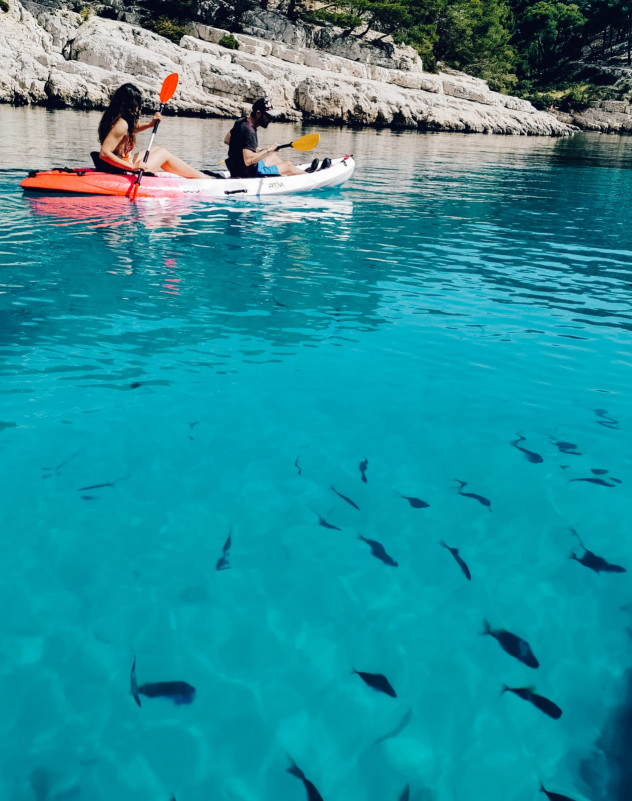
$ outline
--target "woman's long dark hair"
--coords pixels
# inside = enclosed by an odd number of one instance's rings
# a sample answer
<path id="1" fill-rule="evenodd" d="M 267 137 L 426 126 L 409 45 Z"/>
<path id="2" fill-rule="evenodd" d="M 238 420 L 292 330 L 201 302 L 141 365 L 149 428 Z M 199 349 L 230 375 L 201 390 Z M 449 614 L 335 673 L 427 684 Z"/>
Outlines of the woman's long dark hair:
<path id="1" fill-rule="evenodd" d="M 130 150 L 135 146 L 135 131 L 140 117 L 142 102 L 142 96 L 140 91 L 134 84 L 126 83 L 117 89 L 111 98 L 110 105 L 103 114 L 98 129 L 99 140 L 101 145 L 118 120 L 123 119 L 128 124 L 129 146 Z"/>

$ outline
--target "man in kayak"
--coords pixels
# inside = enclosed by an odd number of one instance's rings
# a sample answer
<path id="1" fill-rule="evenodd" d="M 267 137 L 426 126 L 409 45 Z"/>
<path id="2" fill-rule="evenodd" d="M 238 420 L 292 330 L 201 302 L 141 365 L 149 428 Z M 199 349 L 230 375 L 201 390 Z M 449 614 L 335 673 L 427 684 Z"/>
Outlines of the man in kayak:
<path id="1" fill-rule="evenodd" d="M 269 100 L 261 98 L 255 101 L 249 116 L 238 119 L 231 130 L 227 134 L 223 142 L 229 146 L 226 163 L 232 178 L 249 178 L 267 175 L 299 175 L 315 171 L 319 165 L 318 159 L 314 159 L 310 168 L 305 171 L 279 157 L 276 151 L 279 145 L 275 143 L 263 149 L 258 147 L 257 128 L 267 128 L 271 120 L 278 115 Z"/>

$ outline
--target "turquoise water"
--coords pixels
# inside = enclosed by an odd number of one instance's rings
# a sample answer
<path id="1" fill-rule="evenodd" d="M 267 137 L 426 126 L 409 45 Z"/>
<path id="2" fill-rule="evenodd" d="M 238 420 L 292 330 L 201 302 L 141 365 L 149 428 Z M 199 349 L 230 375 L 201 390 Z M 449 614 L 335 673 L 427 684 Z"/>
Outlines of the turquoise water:
<path id="1" fill-rule="evenodd" d="M 581 135 L 570 141 L 322 130 L 321 156 L 354 152 L 359 167 L 348 188 L 312 197 L 218 204 L 25 197 L 16 185 L 25 168 L 86 162 L 68 155 L 68 140 L 91 149 L 97 115 L 0 108 L 0 134 L 12 151 L 0 174 L 2 545 L 3 580 L 0 586 L 0 796 L 18 801 L 144 801 L 293 801 L 307 797 L 301 782 L 286 772 L 291 756 L 327 801 L 397 801 L 409 782 L 412 801 L 526 801 L 539 798 L 539 782 L 578 801 L 630 798 L 617 756 L 629 745 L 617 725 L 632 667 L 629 574 L 594 573 L 567 556 L 581 552 L 571 526 L 594 553 L 632 570 L 630 494 L 632 263 L 630 140 Z M 219 121 L 168 120 L 162 142 L 204 167 L 223 156 Z M 135 655 L 139 682 L 183 680 L 197 688 L 192 705 L 145 697 L 139 710 L 129 693 L 129 672 Z M 484 619 L 527 640 L 541 665 L 531 670 L 481 633 Z M 556 721 L 501 687 L 535 687 L 564 710 Z M 353 669 L 386 675 L 398 698 L 376 692 Z M 359 536 L 380 542 L 399 567 L 379 561 Z M 473 575 L 469 582 L 441 541 L 458 550 Z M 229 570 L 215 570 L 230 531 Z M 457 478 L 492 505 L 457 493 Z M 281 125 L 273 137 L 288 140 L 301 130 Z M 401 495 L 421 498 L 430 506 L 414 509 Z M 531 462 L 512 442 L 542 457 Z"/>

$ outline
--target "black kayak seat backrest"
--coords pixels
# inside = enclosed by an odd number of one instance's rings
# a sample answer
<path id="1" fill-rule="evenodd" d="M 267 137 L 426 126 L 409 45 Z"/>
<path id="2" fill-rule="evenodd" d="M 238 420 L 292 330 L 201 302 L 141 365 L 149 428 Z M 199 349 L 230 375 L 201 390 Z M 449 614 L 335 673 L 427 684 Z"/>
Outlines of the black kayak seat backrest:
<path id="1" fill-rule="evenodd" d="M 135 172 L 126 170 L 110 164 L 101 159 L 98 151 L 92 151 L 90 155 L 96 170 L 100 172 L 104 172 L 112 174 L 122 174 L 126 175 L 135 174 Z M 156 174 L 149 172 L 145 172 L 144 175 L 152 177 Z"/>

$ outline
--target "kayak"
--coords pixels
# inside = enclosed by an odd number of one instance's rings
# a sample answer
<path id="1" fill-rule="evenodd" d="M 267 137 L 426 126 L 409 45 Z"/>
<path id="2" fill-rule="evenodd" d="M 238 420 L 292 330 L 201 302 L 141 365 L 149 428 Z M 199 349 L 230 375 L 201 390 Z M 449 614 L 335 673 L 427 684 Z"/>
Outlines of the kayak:
<path id="1" fill-rule="evenodd" d="M 351 155 L 332 160 L 330 168 L 300 175 L 284 176 L 268 176 L 244 179 L 230 177 L 228 172 L 215 173 L 218 177 L 199 179 L 187 179 L 162 171 L 154 175 L 144 175 L 138 190 L 137 197 L 154 198 L 177 198 L 192 196 L 202 199 L 223 199 L 229 197 L 260 196 L 302 193 L 343 185 L 353 175 L 355 164 Z M 136 174 L 114 174 L 97 171 L 91 168 L 64 169 L 33 171 L 20 184 L 23 189 L 28 191 L 117 196 L 128 196 L 136 179 Z M 304 170 L 310 165 L 300 165 Z"/>

